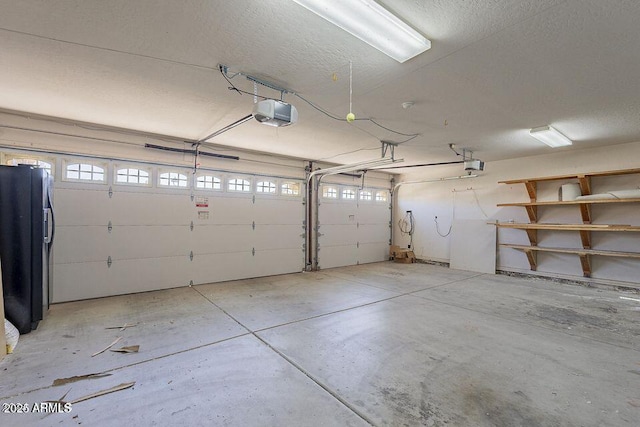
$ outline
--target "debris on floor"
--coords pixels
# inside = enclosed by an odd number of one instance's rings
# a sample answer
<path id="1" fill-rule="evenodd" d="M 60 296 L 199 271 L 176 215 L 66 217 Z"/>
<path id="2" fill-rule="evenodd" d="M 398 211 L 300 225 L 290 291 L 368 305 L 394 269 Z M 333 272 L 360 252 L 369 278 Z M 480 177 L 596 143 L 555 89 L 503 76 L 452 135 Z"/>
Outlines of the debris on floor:
<path id="1" fill-rule="evenodd" d="M 53 381 L 52 386 L 58 386 L 79 381 L 87 379 L 97 379 L 112 375 L 107 373 L 93 373 L 89 374 L 64 378 L 57 379 Z"/>
<path id="2" fill-rule="evenodd" d="M 107 327 L 104 329 L 117 329 L 121 331 L 123 331 L 127 329 L 127 328 L 134 327 L 138 325 L 138 323 L 133 324 L 125 323 L 124 325 L 120 326 Z"/>
<path id="3" fill-rule="evenodd" d="M 69 403 L 73 404 L 111 393 L 127 389 L 133 387 L 135 384 L 135 380 L 134 382 L 124 383 L 105 390 L 102 390 L 92 394 L 75 399 Z"/>
<path id="4" fill-rule="evenodd" d="M 132 382 L 119 384 L 119 385 L 84 396 L 73 400 L 68 402 L 64 400 L 70 391 L 70 390 L 65 393 L 60 399 L 47 401 L 47 403 L 58 403 L 63 405 L 70 404 L 72 405 L 77 403 L 108 394 L 130 388 L 134 386 L 136 382 L 134 381 Z"/>
<path id="5" fill-rule="evenodd" d="M 111 349 L 110 351 L 114 352 L 125 353 L 137 353 L 139 350 L 140 345 L 134 345 L 130 346 L 126 346 L 116 349 Z"/>
<path id="6" fill-rule="evenodd" d="M 91 355 L 93 356 L 90 357 L 93 357 L 102 353 L 108 350 L 109 349 L 122 339 L 122 337 L 117 337 L 112 343 L 103 349 Z"/>

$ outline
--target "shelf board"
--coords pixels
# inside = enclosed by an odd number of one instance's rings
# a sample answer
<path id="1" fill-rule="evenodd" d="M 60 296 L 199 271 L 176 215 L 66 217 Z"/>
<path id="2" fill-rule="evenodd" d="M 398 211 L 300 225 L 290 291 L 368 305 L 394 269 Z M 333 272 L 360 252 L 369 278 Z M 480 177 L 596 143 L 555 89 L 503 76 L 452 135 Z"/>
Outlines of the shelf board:
<path id="1" fill-rule="evenodd" d="M 499 183 L 507 184 L 511 184 L 533 182 L 549 181 L 571 179 L 575 179 L 589 177 L 611 176 L 618 175 L 632 174 L 636 174 L 640 173 L 640 168 L 636 168 L 630 169 L 608 171 L 594 172 L 578 174 L 572 174 L 552 176 L 535 178 L 531 178 L 519 179 L 511 180 L 499 181 Z"/>
<path id="2" fill-rule="evenodd" d="M 640 232 L 640 226 L 605 224 L 559 224 L 537 223 L 488 223 L 498 226 L 496 227 L 530 230 L 553 230 L 576 231 L 597 231 L 620 232 Z"/>
<path id="3" fill-rule="evenodd" d="M 538 206 L 557 206 L 593 204 L 625 203 L 636 203 L 640 202 L 640 198 L 629 198 L 625 199 L 604 199 L 582 200 L 560 201 L 543 201 L 525 202 L 505 203 L 497 204 L 498 207 L 517 206 L 517 207 Z"/>
<path id="4" fill-rule="evenodd" d="M 511 248 L 525 251 L 529 250 L 541 252 L 551 252 L 558 253 L 594 255 L 615 257 L 634 258 L 640 259 L 640 253 L 636 252 L 611 251 L 591 249 L 571 248 L 554 248 L 534 246 L 507 244 L 499 244 L 499 246 Z"/>
<path id="5" fill-rule="evenodd" d="M 590 256 L 594 255 L 601 256 L 618 257 L 640 259 L 640 253 L 634 252 L 610 251 L 590 249 L 558 248 L 553 248 L 533 246 L 509 244 L 500 244 L 499 246 L 521 250 L 526 254 L 528 260 L 532 271 L 537 271 L 537 258 L 536 253 L 541 252 L 561 253 L 570 254 L 575 254 L 579 256 L 584 277 L 591 277 L 591 269 Z"/>

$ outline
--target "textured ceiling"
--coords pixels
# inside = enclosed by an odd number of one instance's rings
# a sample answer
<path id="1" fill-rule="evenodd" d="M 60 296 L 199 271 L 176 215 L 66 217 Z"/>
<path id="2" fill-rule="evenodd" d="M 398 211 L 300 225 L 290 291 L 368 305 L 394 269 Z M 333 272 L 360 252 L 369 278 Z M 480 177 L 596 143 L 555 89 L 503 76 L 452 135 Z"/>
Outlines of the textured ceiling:
<path id="1" fill-rule="evenodd" d="M 353 61 L 353 110 L 358 118 L 371 117 L 385 127 L 420 136 L 401 145 L 395 152 L 409 164 L 457 160 L 446 144 L 469 148 L 485 161 L 541 154 L 552 150 L 528 136 L 528 128 L 551 124 L 574 140 L 574 146 L 559 150 L 574 150 L 601 145 L 640 141 L 639 113 L 640 109 L 640 2 L 629 0 L 388 0 L 383 4 L 432 40 L 432 49 L 401 65 L 289 0 L 254 1 L 62 0 L 0 0 L 0 108 L 9 109 L 192 139 L 200 138 L 252 112 L 253 97 L 232 92 L 216 68 L 218 64 L 227 64 L 231 71 L 254 75 L 292 90 L 341 118 L 349 111 L 348 64 Z M 311 159 L 327 159 L 342 163 L 376 158 L 382 140 L 401 141 L 407 138 L 361 120 L 351 124 L 329 118 L 290 94 L 285 99 L 298 107 L 300 118 L 295 126 L 276 129 L 252 121 L 223 134 L 211 141 L 220 144 Z M 240 75 L 231 81 L 243 90 L 253 91 L 253 85 Z M 259 95 L 278 96 L 276 92 L 259 86 Z M 402 110 L 402 101 L 415 101 L 413 108 Z"/>

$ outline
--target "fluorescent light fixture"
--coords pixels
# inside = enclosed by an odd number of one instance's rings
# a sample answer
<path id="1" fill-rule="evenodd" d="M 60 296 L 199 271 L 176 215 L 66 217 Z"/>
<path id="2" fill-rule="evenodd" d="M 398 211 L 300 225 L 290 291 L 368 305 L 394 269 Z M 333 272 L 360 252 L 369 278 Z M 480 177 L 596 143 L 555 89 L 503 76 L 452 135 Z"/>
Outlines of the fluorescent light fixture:
<path id="1" fill-rule="evenodd" d="M 431 48 L 431 42 L 394 15 L 373 0 L 293 0 L 297 3 L 363 41 L 401 63 L 406 61 Z"/>
<path id="2" fill-rule="evenodd" d="M 550 126 L 542 126 L 530 130 L 530 135 L 535 138 L 549 146 L 553 148 L 564 146 L 572 145 L 572 141 L 554 128 Z"/>

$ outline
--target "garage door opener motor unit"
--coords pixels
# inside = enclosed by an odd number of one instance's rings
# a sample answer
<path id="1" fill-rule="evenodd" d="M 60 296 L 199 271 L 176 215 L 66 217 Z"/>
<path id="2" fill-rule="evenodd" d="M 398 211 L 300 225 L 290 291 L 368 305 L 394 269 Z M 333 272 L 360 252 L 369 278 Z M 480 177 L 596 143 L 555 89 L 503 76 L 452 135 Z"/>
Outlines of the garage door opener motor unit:
<path id="1" fill-rule="evenodd" d="M 288 126 L 295 123 L 297 121 L 298 117 L 297 109 L 292 105 L 284 102 L 272 99 L 268 99 L 256 103 L 253 110 L 253 114 L 256 120 L 264 124 L 277 127 Z"/>

